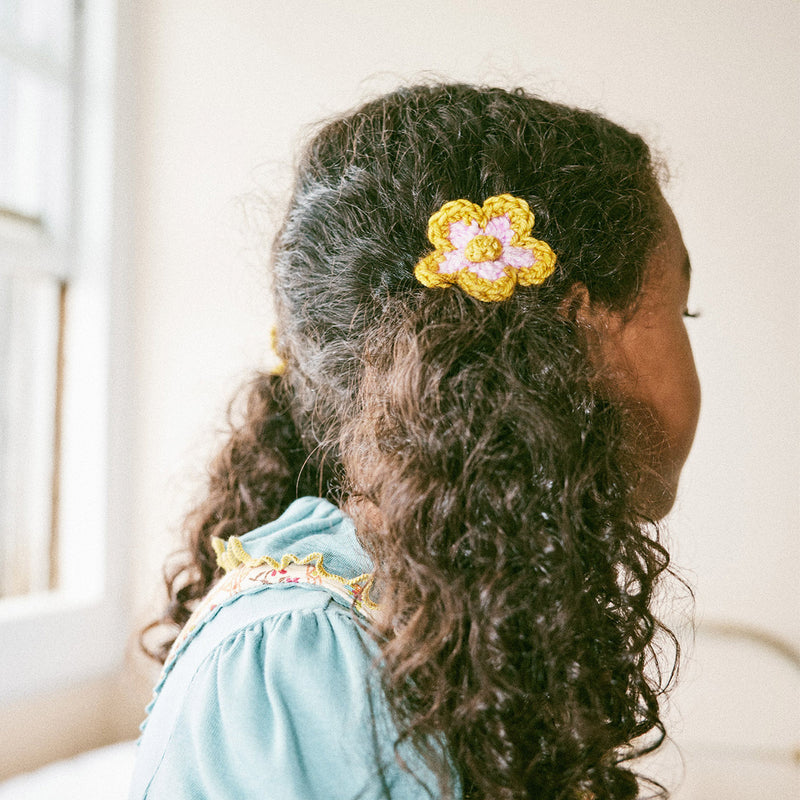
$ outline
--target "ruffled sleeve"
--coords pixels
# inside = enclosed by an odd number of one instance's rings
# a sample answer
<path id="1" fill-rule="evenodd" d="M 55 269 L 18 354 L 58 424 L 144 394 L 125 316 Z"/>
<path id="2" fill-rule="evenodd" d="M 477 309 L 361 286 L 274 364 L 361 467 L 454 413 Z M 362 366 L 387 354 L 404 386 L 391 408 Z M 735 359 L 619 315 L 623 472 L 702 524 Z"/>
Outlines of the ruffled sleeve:
<path id="1" fill-rule="evenodd" d="M 394 732 L 377 679 L 372 647 L 348 611 L 320 592 L 302 592 L 302 606 L 255 621 L 223 639 L 206 655 L 181 688 L 169 726 L 158 749 L 143 796 L 152 800 L 210 799 L 341 800 L 389 797 L 402 800 L 431 797 L 418 780 L 397 766 L 393 752 Z M 417 771 L 423 782 L 434 788 L 435 783 L 422 769 Z"/>

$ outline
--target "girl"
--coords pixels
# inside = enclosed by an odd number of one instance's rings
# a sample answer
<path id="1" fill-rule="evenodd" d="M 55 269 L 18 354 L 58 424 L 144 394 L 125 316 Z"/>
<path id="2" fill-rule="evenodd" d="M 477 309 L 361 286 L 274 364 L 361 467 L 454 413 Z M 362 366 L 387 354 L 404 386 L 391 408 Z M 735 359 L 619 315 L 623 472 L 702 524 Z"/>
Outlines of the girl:
<path id="1" fill-rule="evenodd" d="M 212 465 L 207 495 L 186 522 L 190 540 L 184 565 L 170 578 L 164 671 L 140 746 L 131 798 L 635 798 L 639 789 L 630 759 L 657 747 L 663 734 L 653 640 L 661 627 L 649 609 L 655 583 L 669 562 L 653 524 L 670 509 L 697 420 L 700 390 L 684 325 L 689 281 L 688 259 L 674 218 L 659 189 L 655 168 L 643 140 L 598 116 L 516 92 L 459 85 L 402 88 L 320 128 L 300 160 L 293 195 L 272 256 L 281 374 L 259 374 L 251 384 L 243 418 Z"/>

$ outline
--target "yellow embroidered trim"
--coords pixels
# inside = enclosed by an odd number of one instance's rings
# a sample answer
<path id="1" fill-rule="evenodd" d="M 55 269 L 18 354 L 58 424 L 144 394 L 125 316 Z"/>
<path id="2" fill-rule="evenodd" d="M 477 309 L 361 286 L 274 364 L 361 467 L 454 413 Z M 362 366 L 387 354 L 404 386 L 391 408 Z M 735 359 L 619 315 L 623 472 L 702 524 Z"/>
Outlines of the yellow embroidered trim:
<path id="1" fill-rule="evenodd" d="M 212 536 L 212 545 L 217 556 L 217 563 L 227 574 L 241 566 L 254 567 L 265 565 L 279 571 L 295 564 L 299 566 L 311 566 L 319 573 L 319 577 L 334 581 L 354 591 L 354 600 L 368 608 L 374 610 L 379 607 L 368 596 L 373 583 L 373 574 L 363 573 L 354 578 L 346 579 L 341 576 L 328 572 L 323 567 L 324 555 L 318 552 L 312 553 L 300 558 L 292 554 L 284 554 L 279 562 L 267 555 L 255 559 L 250 555 L 237 537 L 232 537 L 226 541 Z"/>
<path id="2" fill-rule="evenodd" d="M 465 199 L 450 201 L 430 217 L 427 236 L 437 250 L 418 261 L 414 274 L 423 285 L 433 288 L 446 287 L 455 284 L 474 297 L 485 302 L 503 301 L 511 296 L 517 284 L 525 286 L 539 285 L 555 271 L 556 255 L 548 244 L 530 236 L 535 219 L 526 200 L 507 194 L 489 197 L 481 207 Z"/>

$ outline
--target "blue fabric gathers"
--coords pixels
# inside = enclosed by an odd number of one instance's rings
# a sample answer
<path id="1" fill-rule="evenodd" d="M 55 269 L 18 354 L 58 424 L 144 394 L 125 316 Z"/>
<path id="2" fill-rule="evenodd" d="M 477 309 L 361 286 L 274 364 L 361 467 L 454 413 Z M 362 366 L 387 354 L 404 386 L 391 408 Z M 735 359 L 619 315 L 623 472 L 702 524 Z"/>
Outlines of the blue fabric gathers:
<path id="1" fill-rule="evenodd" d="M 377 649 L 346 602 L 321 586 L 282 584 L 250 588 L 222 602 L 193 629 L 167 666 L 155 692 L 139 745 L 129 800 L 199 800 L 203 798 L 239 800 L 370 800 L 387 797 L 406 800 L 436 797 L 436 781 L 416 753 L 401 748 L 400 755 L 412 769 L 413 775 L 399 765 L 394 752 L 396 733 L 380 687 Z M 242 537 L 240 541 L 252 558 L 268 556 L 278 561 L 289 552 L 299 558 L 321 551 L 326 571 L 348 580 L 371 570 L 370 561 L 358 543 L 352 522 L 338 508 L 319 498 L 304 497 L 294 502 L 280 518 Z"/>

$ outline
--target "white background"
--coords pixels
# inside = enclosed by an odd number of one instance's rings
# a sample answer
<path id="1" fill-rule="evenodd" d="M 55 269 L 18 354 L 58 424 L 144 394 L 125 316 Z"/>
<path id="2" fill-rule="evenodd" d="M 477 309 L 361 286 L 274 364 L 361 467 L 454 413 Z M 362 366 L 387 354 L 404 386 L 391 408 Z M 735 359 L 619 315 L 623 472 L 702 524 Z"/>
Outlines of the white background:
<path id="1" fill-rule="evenodd" d="M 679 568 L 695 590 L 698 627 L 694 646 L 686 622 L 686 603 L 669 611 L 687 647 L 684 676 L 675 698 L 673 733 L 686 761 L 681 798 L 790 798 L 796 790 L 800 746 L 797 671 L 774 649 L 720 629 L 721 624 L 750 627 L 800 647 L 798 590 L 800 351 L 799 113 L 800 6 L 795 0 L 628 2 L 497 0 L 278 2 L 270 0 L 139 0 L 122 18 L 131 58 L 123 65 L 135 92 L 121 119 L 130 148 L 132 292 L 129 299 L 135 346 L 117 357 L 131 359 L 134 419 L 130 493 L 137 616 L 142 619 L 154 609 L 161 561 L 175 543 L 180 520 L 197 486 L 226 402 L 250 369 L 268 363 L 270 321 L 265 253 L 303 126 L 403 82 L 426 76 L 525 87 L 551 98 L 591 107 L 642 133 L 665 158 L 673 175 L 667 189 L 695 267 L 691 303 L 703 316 L 689 324 L 705 395 L 696 444 L 667 533 Z M 681 767 L 673 750 L 660 770 L 673 787 L 680 782 Z"/>

